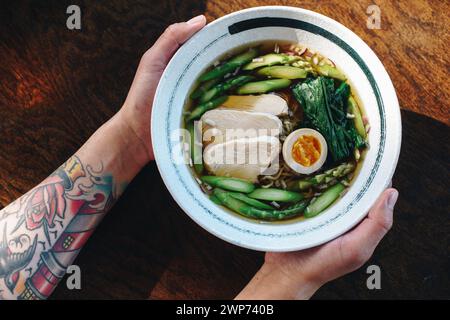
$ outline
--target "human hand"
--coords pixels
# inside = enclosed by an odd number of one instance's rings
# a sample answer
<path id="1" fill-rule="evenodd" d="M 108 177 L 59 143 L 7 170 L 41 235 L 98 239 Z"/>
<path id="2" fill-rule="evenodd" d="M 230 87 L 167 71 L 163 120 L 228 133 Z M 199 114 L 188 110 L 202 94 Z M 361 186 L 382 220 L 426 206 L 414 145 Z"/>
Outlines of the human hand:
<path id="1" fill-rule="evenodd" d="M 241 299 L 309 299 L 317 289 L 327 282 L 342 276 L 359 268 L 371 257 L 377 245 L 392 226 L 394 206 L 398 197 L 397 190 L 390 188 L 383 192 L 366 217 L 357 227 L 340 237 L 321 246 L 297 252 L 277 253 L 266 253 L 265 262 L 253 279 L 236 298 Z"/>
<path id="2" fill-rule="evenodd" d="M 122 123 L 127 127 L 127 131 L 134 135 L 136 139 L 128 139 L 132 141 L 139 141 L 140 147 L 134 149 L 139 151 L 135 155 L 135 160 L 143 166 L 149 161 L 154 159 L 151 143 L 150 130 L 150 120 L 151 110 L 156 89 L 162 74 L 172 56 L 180 46 L 202 28 L 204 27 L 206 20 L 204 16 L 200 15 L 186 22 L 178 23 L 169 26 L 151 48 L 145 52 L 141 59 L 134 79 L 123 107 L 117 115 Z"/>

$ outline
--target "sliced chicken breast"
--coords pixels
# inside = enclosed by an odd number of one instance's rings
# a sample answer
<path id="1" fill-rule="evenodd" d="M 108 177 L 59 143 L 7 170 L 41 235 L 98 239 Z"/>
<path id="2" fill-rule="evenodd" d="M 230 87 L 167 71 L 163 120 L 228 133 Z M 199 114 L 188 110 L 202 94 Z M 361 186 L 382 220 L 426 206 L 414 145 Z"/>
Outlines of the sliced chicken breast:
<path id="1" fill-rule="evenodd" d="M 261 112 L 268 113 L 277 116 L 284 115 L 288 115 L 288 105 L 285 99 L 277 95 L 273 94 L 263 94 L 259 95 L 230 96 L 218 109 L 233 109 L 246 111 Z"/>
<path id="2" fill-rule="evenodd" d="M 203 154 L 203 159 L 206 169 L 212 174 L 219 176 L 226 176 L 244 179 L 254 182 L 256 182 L 259 175 L 264 174 L 273 174 L 269 170 L 277 171 L 278 159 L 281 147 L 279 139 L 273 136 L 259 136 L 259 137 L 235 139 L 220 143 L 211 144 L 206 147 Z"/>
<path id="3" fill-rule="evenodd" d="M 282 123 L 280 119 L 272 114 L 257 112 L 253 112 L 237 110 L 214 109 L 206 112 L 201 118 L 200 124 L 202 127 L 203 137 L 203 141 L 207 144 L 211 142 L 217 143 L 233 139 L 245 137 L 272 136 L 279 136 L 282 132 Z"/>

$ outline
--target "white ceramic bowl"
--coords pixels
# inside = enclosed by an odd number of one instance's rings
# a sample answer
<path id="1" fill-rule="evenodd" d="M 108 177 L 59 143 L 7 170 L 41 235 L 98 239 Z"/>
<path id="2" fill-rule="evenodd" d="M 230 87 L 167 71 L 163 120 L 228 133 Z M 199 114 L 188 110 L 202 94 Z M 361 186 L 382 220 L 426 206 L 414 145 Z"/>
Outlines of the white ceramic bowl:
<path id="1" fill-rule="evenodd" d="M 198 224 L 221 239 L 242 247 L 264 251 L 291 251 L 313 247 L 333 239 L 346 232 L 362 220 L 381 192 L 388 186 L 397 164 L 401 143 L 401 119 L 397 97 L 390 78 L 382 64 L 373 51 L 354 33 L 339 23 L 327 17 L 311 11 L 292 7 L 271 6 L 253 8 L 232 13 L 209 24 L 180 48 L 168 65 L 159 84 L 153 106 L 151 127 L 153 148 L 160 173 L 168 189 L 181 208 Z M 360 171 L 349 190 L 338 202 L 315 218 L 279 224 L 263 223 L 241 218 L 212 203 L 200 189 L 188 166 L 178 160 L 183 156 L 178 130 L 181 126 L 184 102 L 195 79 L 209 66 L 225 53 L 234 48 L 254 42 L 265 40 L 284 40 L 301 43 L 331 59 L 344 71 L 362 101 L 371 126 L 369 137 L 370 146 Z"/>

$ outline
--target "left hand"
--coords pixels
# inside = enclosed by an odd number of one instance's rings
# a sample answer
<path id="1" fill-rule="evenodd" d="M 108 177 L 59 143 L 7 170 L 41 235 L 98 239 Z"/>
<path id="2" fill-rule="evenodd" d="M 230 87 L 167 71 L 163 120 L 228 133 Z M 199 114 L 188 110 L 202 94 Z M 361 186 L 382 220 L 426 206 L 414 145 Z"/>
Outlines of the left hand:
<path id="1" fill-rule="evenodd" d="M 145 52 L 141 59 L 134 79 L 123 107 L 118 114 L 120 121 L 124 124 L 140 143 L 139 152 L 135 156 L 136 161 L 142 166 L 154 159 L 151 143 L 150 130 L 150 120 L 151 110 L 156 89 L 163 72 L 171 58 L 179 47 L 197 32 L 205 26 L 206 21 L 205 16 L 201 15 L 191 19 L 187 22 L 177 23 L 170 25 L 151 48 Z"/>

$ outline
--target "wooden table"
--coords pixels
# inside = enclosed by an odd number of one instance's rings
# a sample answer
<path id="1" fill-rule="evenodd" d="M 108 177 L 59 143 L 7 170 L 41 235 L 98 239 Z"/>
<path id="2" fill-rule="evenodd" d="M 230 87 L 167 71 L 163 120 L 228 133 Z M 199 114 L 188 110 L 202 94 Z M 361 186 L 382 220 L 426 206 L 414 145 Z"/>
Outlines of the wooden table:
<path id="1" fill-rule="evenodd" d="M 448 2 L 435 0 L 395 1 L 377 0 L 381 13 L 381 31 L 366 28 L 366 8 L 374 1 L 282 1 L 233 0 L 125 1 L 113 0 L 99 4 L 89 1 L 76 1 L 82 9 L 82 31 L 71 31 L 66 28 L 66 7 L 74 1 L 15 1 L 1 6 L 0 23 L 0 205 L 4 206 L 42 180 L 70 155 L 104 122 L 116 112 L 124 100 L 140 57 L 169 23 L 185 20 L 197 14 L 205 13 L 209 21 L 236 10 L 253 6 L 274 4 L 298 6 L 325 14 L 349 27 L 370 45 L 383 62 L 394 82 L 402 108 L 403 126 L 403 147 L 393 183 L 401 191 L 393 229 L 381 244 L 368 264 L 378 264 L 382 270 L 382 290 L 369 291 L 366 287 L 365 267 L 325 286 L 314 296 L 318 299 L 372 298 L 450 298 L 449 139 L 449 35 Z M 82 291 L 70 291 L 62 284 L 51 298 L 62 299 L 120 298 L 131 299 L 208 298 L 231 298 L 238 293 L 262 263 L 263 255 L 228 244 L 210 235 L 187 217 L 175 203 L 167 191 L 154 164 L 149 164 L 131 184 L 126 192 L 98 229 L 76 261 L 82 270 Z"/>

